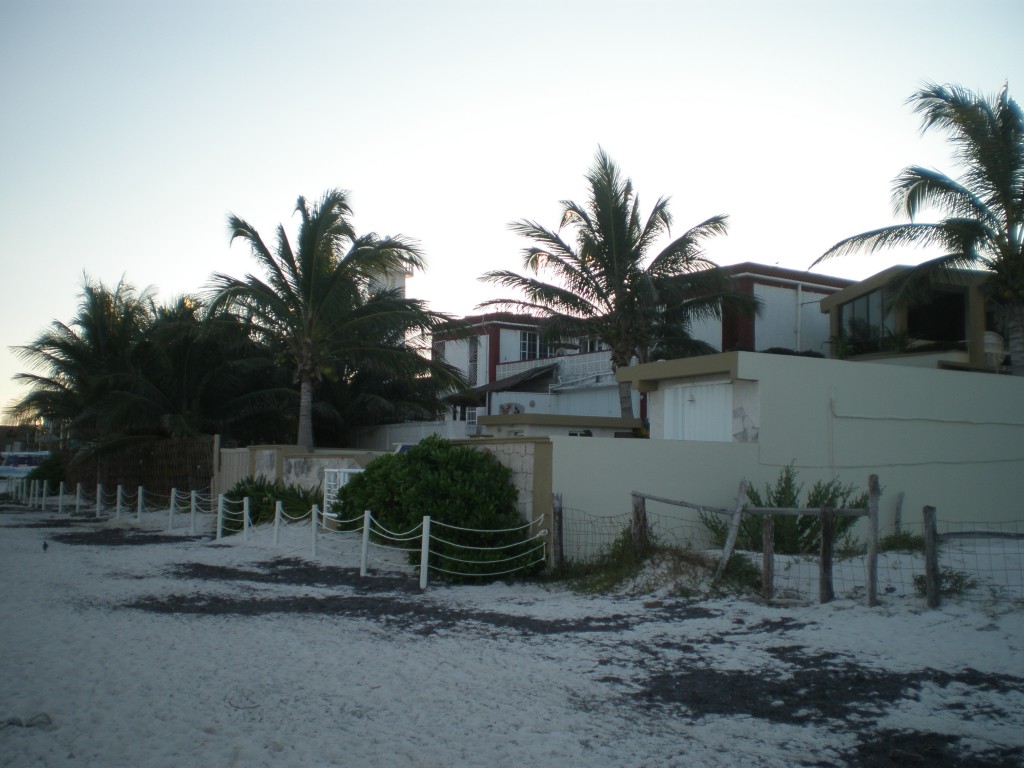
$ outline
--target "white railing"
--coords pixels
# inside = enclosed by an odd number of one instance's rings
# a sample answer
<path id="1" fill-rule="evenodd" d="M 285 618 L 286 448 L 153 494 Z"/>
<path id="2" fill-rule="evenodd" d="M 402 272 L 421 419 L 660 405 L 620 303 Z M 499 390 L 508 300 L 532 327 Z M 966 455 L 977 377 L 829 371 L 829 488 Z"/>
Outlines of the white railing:
<path id="1" fill-rule="evenodd" d="M 495 375 L 498 380 L 539 367 L 554 363 L 558 364 L 557 375 L 564 381 L 585 379 L 599 375 L 612 373 L 611 351 L 606 350 L 591 353 L 575 354 L 530 360 L 508 362 L 498 364 Z"/>

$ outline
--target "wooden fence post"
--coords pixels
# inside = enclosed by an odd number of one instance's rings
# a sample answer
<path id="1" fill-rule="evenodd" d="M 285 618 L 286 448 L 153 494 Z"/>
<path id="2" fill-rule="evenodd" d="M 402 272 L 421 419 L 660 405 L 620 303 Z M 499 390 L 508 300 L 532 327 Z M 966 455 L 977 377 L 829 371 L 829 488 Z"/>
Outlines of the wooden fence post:
<path id="1" fill-rule="evenodd" d="M 560 570 L 564 564 L 564 542 L 562 497 L 560 493 L 554 493 L 552 497 L 552 506 L 551 539 L 552 561 L 548 569 L 555 571 Z"/>
<path id="2" fill-rule="evenodd" d="M 831 508 L 827 507 L 821 509 L 820 519 L 821 523 L 821 540 L 819 586 L 819 598 L 821 603 L 826 603 L 834 599 L 832 559 L 833 561 L 834 527 L 834 514 Z"/>
<path id="3" fill-rule="evenodd" d="M 880 490 L 878 474 L 870 474 L 868 481 L 869 491 L 868 514 L 868 533 L 866 567 L 866 604 L 870 607 L 878 605 L 877 594 L 878 533 L 879 504 Z"/>
<path id="4" fill-rule="evenodd" d="M 746 480 L 742 480 L 739 485 L 737 496 L 722 556 L 717 566 L 711 582 L 716 583 L 725 569 L 733 551 L 746 503 L 746 493 L 748 484 Z"/>
<path id="5" fill-rule="evenodd" d="M 634 554 L 639 555 L 645 554 L 649 547 L 649 534 L 645 498 L 640 494 L 632 493 L 632 512 L 631 529 L 632 545 Z"/>
<path id="6" fill-rule="evenodd" d="M 924 523 L 926 601 L 929 608 L 938 608 L 940 604 L 940 591 L 938 559 L 938 540 L 936 518 L 936 507 L 926 505 L 923 509 Z"/>
<path id="7" fill-rule="evenodd" d="M 766 514 L 762 518 L 762 593 L 765 600 L 772 600 L 774 596 L 774 519 L 772 515 Z"/>

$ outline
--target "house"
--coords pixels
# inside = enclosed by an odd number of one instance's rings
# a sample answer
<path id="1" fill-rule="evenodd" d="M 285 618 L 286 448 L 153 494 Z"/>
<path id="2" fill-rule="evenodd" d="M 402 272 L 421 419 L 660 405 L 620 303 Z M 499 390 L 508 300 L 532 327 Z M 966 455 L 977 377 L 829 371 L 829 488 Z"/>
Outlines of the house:
<path id="1" fill-rule="evenodd" d="M 747 262 L 721 268 L 733 277 L 736 291 L 758 299 L 762 308 L 757 317 L 749 317 L 734 311 L 726 311 L 722 319 L 708 319 L 695 324 L 691 331 L 693 337 L 720 351 L 760 351 L 778 349 L 819 353 L 827 356 L 831 334 L 827 318 L 821 316 L 820 305 L 822 301 L 853 285 L 855 281 L 773 266 Z"/>
<path id="2" fill-rule="evenodd" d="M 540 318 L 509 312 L 497 312 L 465 317 L 462 321 L 469 332 L 434 337 L 432 353 L 462 371 L 470 387 L 468 392 L 450 397 L 451 410 L 442 421 L 387 425 L 363 432 L 356 447 L 389 451 L 397 442 L 415 442 L 427 434 L 438 434 L 451 439 L 466 437 L 522 437 L 542 435 L 595 436 L 632 436 L 640 431 L 647 416 L 644 394 L 635 391 L 633 405 L 637 419 L 622 419 L 617 384 L 609 350 L 596 338 L 567 339 L 551 345 L 542 338 Z M 738 290 L 759 299 L 763 309 L 755 318 L 727 312 L 723 318 L 700 321 L 690 332 L 716 350 L 782 348 L 823 353 L 828 349 L 829 321 L 819 310 L 819 302 L 853 283 L 848 280 L 747 262 L 724 268 L 734 279 Z"/>
<path id="3" fill-rule="evenodd" d="M 887 288 L 892 281 L 910 270 L 909 266 L 895 266 L 829 296 L 821 302 L 820 308 L 829 318 L 829 335 L 833 342 L 830 357 L 909 365 L 999 372 L 1006 355 L 1002 336 L 997 332 L 999 315 L 985 295 L 983 285 L 989 276 L 985 272 L 961 271 L 937 288 L 928 300 L 909 306 L 892 304 Z"/>
<path id="4" fill-rule="evenodd" d="M 540 329 L 542 320 L 528 315 L 508 313 L 491 313 L 464 318 L 470 333 L 434 339 L 433 353 L 464 371 L 470 387 L 468 392 L 452 396 L 451 421 L 464 424 L 463 436 L 503 436 L 516 437 L 550 433 L 577 436 L 609 436 L 630 434 L 641 426 L 639 419 L 622 419 L 610 352 L 599 340 L 591 338 L 564 340 L 554 344 L 544 342 Z M 637 396 L 633 409 L 640 408 Z"/>

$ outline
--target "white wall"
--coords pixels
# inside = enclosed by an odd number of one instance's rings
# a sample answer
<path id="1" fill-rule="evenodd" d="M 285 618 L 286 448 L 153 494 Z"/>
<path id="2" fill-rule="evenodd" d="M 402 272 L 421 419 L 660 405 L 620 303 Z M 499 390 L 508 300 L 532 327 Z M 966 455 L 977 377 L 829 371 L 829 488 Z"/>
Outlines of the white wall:
<path id="1" fill-rule="evenodd" d="M 597 515 L 617 514 L 628 508 L 630 490 L 728 507 L 736 485 L 743 477 L 761 486 L 774 481 L 783 467 L 793 464 L 807 489 L 816 481 L 836 478 L 865 489 L 869 474 L 878 474 L 882 486 L 881 519 L 883 533 L 891 532 L 899 492 L 904 492 L 903 520 L 919 523 L 923 505 L 937 506 L 940 519 L 955 521 L 1003 521 L 1024 519 L 1024 380 L 1015 377 L 739 352 L 733 405 L 741 404 L 757 442 L 733 443 L 673 440 L 597 440 L 565 446 L 555 437 L 554 490 L 565 494 L 564 505 L 579 506 Z M 672 379 L 649 394 L 652 434 L 662 407 L 662 386 L 686 379 Z M 658 363 L 646 367 L 655 375 Z"/>
<path id="2" fill-rule="evenodd" d="M 469 365 L 469 354 L 470 344 L 468 339 L 458 339 L 444 341 L 444 358 L 447 363 L 457 368 L 465 375 L 468 373 Z M 474 386 L 476 382 L 469 382 L 470 386 Z"/>
<path id="3" fill-rule="evenodd" d="M 799 350 L 810 350 L 827 354 L 826 344 L 829 338 L 829 317 L 820 312 L 820 300 L 829 294 L 816 293 L 804 288 L 798 293 L 795 287 L 783 287 L 755 285 L 754 293 L 763 303 L 764 309 L 755 321 L 755 349 L 760 350 L 776 347 Z"/>
<path id="4" fill-rule="evenodd" d="M 520 359 L 520 329 L 513 329 L 501 328 L 499 332 L 499 348 L 498 363 L 516 361 Z"/>
<path id="5" fill-rule="evenodd" d="M 762 312 L 754 320 L 755 339 L 754 344 L 757 350 L 780 347 L 802 351 L 807 349 L 828 355 L 829 317 L 820 311 L 820 300 L 830 294 L 813 291 L 805 287 L 798 294 L 795 286 L 784 287 L 755 284 L 754 295 L 763 302 Z M 722 347 L 722 322 L 716 319 L 706 319 L 694 324 L 691 329 L 692 337 L 709 344 L 717 350 Z"/>

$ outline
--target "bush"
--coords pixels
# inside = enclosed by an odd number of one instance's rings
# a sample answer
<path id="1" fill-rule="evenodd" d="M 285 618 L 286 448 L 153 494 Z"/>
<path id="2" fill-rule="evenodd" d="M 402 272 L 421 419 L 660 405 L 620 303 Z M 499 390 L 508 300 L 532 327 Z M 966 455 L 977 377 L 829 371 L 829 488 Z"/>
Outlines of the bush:
<path id="1" fill-rule="evenodd" d="M 797 483 L 797 472 L 791 465 L 782 469 L 774 486 L 766 486 L 763 495 L 750 485 L 746 489 L 751 507 L 798 508 L 818 508 L 867 507 L 868 497 L 866 491 L 858 494 L 853 484 L 844 484 L 839 480 L 817 481 L 807 494 L 805 504 L 800 501 L 803 485 Z M 821 532 L 820 518 L 816 515 L 779 515 L 774 517 L 774 529 L 773 544 L 777 554 L 816 554 L 820 552 Z M 735 548 L 746 551 L 762 551 L 762 515 L 745 515 L 741 522 Z M 834 518 L 834 539 L 839 550 L 852 551 L 858 546 L 850 531 L 858 519 L 844 516 Z M 716 546 L 723 547 L 728 533 L 729 520 L 717 514 L 700 512 L 700 520 L 709 531 Z"/>
<path id="2" fill-rule="evenodd" d="M 33 468 L 27 475 L 27 479 L 32 480 L 42 480 L 47 482 L 49 487 L 59 486 L 59 483 L 66 479 L 64 466 L 60 456 L 56 454 L 51 454 L 41 461 L 39 465 Z"/>
<path id="3" fill-rule="evenodd" d="M 976 579 L 964 572 L 942 567 L 939 573 L 939 592 L 941 596 L 947 597 L 962 596 L 976 587 L 978 583 Z M 913 575 L 912 580 L 916 594 L 921 597 L 925 597 L 927 593 L 927 582 L 924 574 Z"/>
<path id="4" fill-rule="evenodd" d="M 349 517 L 369 508 L 381 526 L 395 533 L 409 532 L 420 525 L 424 516 L 430 516 L 432 522 L 476 530 L 466 531 L 439 526 L 432 531 L 431 564 L 451 579 L 464 575 L 499 575 L 538 560 L 540 552 L 529 553 L 537 542 L 526 543 L 532 532 L 524 527 L 516 507 L 518 494 L 511 481 L 511 471 L 490 454 L 465 446 L 456 446 L 436 435 L 425 439 L 405 453 L 384 455 L 376 459 L 340 489 L 334 509 Z M 419 549 L 408 554 L 410 562 L 418 565 L 420 556 Z M 483 551 L 475 547 L 503 549 Z"/>
<path id="5" fill-rule="evenodd" d="M 279 481 L 271 482 L 262 478 L 247 477 L 239 482 L 224 494 L 226 499 L 239 503 L 247 497 L 250 499 L 250 521 L 253 526 L 273 522 L 275 516 L 276 502 L 281 501 L 284 512 L 293 518 L 304 518 L 310 514 L 312 506 L 319 503 L 323 493 L 319 488 L 311 490 L 297 485 L 286 485 Z M 236 533 L 241 531 L 243 524 L 240 516 L 229 515 L 224 518 L 222 530 L 226 533 Z"/>
<path id="6" fill-rule="evenodd" d="M 576 591 L 595 594 L 608 592 L 640 573 L 644 565 L 644 558 L 638 553 L 633 545 L 631 524 L 627 524 L 613 541 L 605 545 L 591 558 L 584 562 L 571 562 L 563 564 L 561 576 L 569 580 Z"/>
<path id="7" fill-rule="evenodd" d="M 879 540 L 878 549 L 881 552 L 887 551 L 910 552 L 925 552 L 925 538 L 921 535 L 904 531 L 884 536 Z"/>

